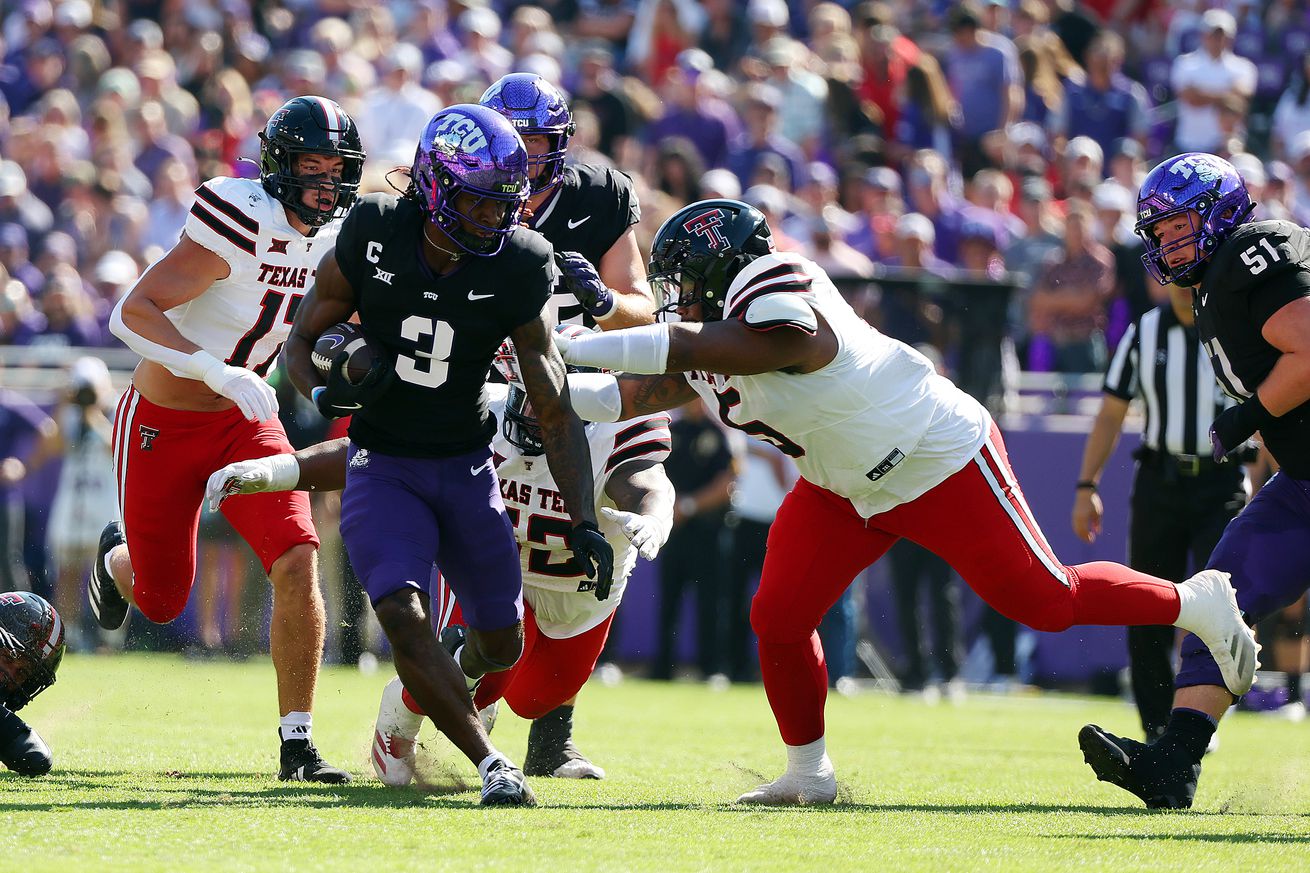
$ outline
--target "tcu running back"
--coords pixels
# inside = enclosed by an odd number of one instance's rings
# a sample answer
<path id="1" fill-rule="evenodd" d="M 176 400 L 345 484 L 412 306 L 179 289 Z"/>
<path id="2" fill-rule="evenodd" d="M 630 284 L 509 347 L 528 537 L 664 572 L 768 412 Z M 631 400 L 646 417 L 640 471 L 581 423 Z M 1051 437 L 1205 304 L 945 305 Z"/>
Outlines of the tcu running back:
<path id="1" fill-rule="evenodd" d="M 638 554 L 651 560 L 667 539 L 672 526 L 673 489 L 661 465 L 670 450 L 669 416 L 661 412 L 629 422 L 586 425 L 594 479 L 594 498 L 602 529 L 615 551 L 614 585 L 607 599 L 596 600 L 585 575 L 570 551 L 570 519 L 544 456 L 543 434 L 521 380 L 512 344 L 507 342 L 497 356 L 497 367 L 509 384 L 489 386 L 490 410 L 503 423 L 491 446 L 503 497 L 518 542 L 526 605 L 524 654 L 511 670 L 485 675 L 474 697 L 488 727 L 498 699 L 504 698 L 516 714 L 533 720 L 524 770 L 530 774 L 601 779 L 605 773 L 577 752 L 570 739 L 571 717 L 544 719 L 542 713 L 554 713 L 578 692 L 595 667 Z M 330 491 L 342 487 L 346 471 L 345 440 L 297 451 L 292 464 L 282 457 L 232 463 L 211 477 L 208 492 L 212 506 L 234 493 L 252 493 L 277 487 Z M 371 758 L 379 779 L 390 786 L 408 785 L 414 776 L 414 746 L 423 716 L 419 705 L 396 678 L 383 692 Z M 435 578 L 434 610 L 442 627 L 463 621 L 445 579 Z M 582 385 L 593 377 L 570 368 L 569 385 Z M 274 470 L 285 465 L 296 474 L 275 480 Z M 573 333 L 587 332 L 575 324 L 556 329 Z M 555 730 L 560 736 L 533 737 Z"/>
<path id="2" fill-rule="evenodd" d="M 356 199 L 364 158 L 356 125 L 332 100 L 307 95 L 290 100 L 273 114 L 261 135 L 260 179 L 217 178 L 200 185 L 179 243 L 145 273 L 113 312 L 110 329 L 143 359 L 118 407 L 112 436 L 121 520 L 105 527 L 90 586 L 90 603 L 102 628 L 120 628 L 132 603 L 152 622 L 172 622 L 184 610 L 195 573 L 197 528 L 205 484 L 211 470 L 230 462 L 290 450 L 273 389 L 263 379 L 279 354 L 297 310 L 314 279 L 316 261 L 332 247 L 341 218 Z M 312 744 L 311 712 L 326 623 L 315 567 L 318 542 L 305 493 L 248 496 L 225 504 L 223 514 L 257 554 L 274 587 L 270 648 L 278 679 L 281 751 L 280 779 L 337 783 L 349 781 L 346 772 L 325 764 Z"/>
<path id="3" fill-rule="evenodd" d="M 19 775 L 31 777 L 45 775 L 52 767 L 52 755 L 44 740 L 16 713 L 54 683 L 65 649 L 65 635 L 63 623 L 54 608 L 40 596 L 26 592 L 0 592 L 0 763 Z"/>
<path id="4" fill-rule="evenodd" d="M 528 191 L 526 151 L 509 121 L 486 107 L 461 103 L 436 113 L 422 132 L 406 194 L 365 196 L 345 220 L 335 249 L 322 259 L 314 285 L 299 310 L 286 349 L 287 370 L 296 385 L 328 418 L 351 414 L 349 458 L 340 527 L 350 558 L 393 648 L 397 673 L 438 727 L 479 767 L 485 804 L 531 804 L 534 798 L 520 770 L 492 747 L 473 709 L 470 693 L 484 674 L 508 669 L 519 659 L 523 643 L 522 582 L 512 527 L 499 493 L 490 444 L 496 425 L 487 408 L 486 377 L 501 342 L 511 336 L 517 349 L 523 382 L 541 423 L 548 462 L 568 513 L 573 553 L 602 600 L 611 584 L 613 552 L 596 524 L 590 460 L 582 424 L 569 406 L 564 367 L 551 342 L 552 317 L 547 305 L 556 275 L 550 243 L 517 222 Z M 356 314 L 394 378 L 369 376 L 353 387 L 334 368 L 326 383 L 312 361 L 312 348 L 325 329 Z M 431 632 L 427 584 L 434 561 L 460 599 L 470 632 L 449 658 Z"/>
<path id="5" fill-rule="evenodd" d="M 1139 193 L 1137 232 L 1147 244 L 1143 260 L 1157 281 L 1192 287 L 1197 328 L 1220 386 L 1239 403 L 1216 417 L 1210 433 L 1215 461 L 1238 463 L 1233 454 L 1257 431 L 1281 469 L 1227 527 L 1206 566 L 1231 575 L 1241 610 L 1256 622 L 1297 601 L 1310 584 L 1310 363 L 1310 231 L 1286 221 L 1249 221 L 1255 206 L 1238 171 L 1225 159 L 1205 153 L 1187 153 L 1164 161 L 1147 176 Z M 1130 791 L 1152 808 L 1191 807 L 1205 749 L 1219 721 L 1242 690 L 1228 686 L 1207 649 L 1193 636 L 1184 640 L 1173 709 L 1165 734 L 1149 745 L 1111 734 L 1094 725 L 1085 726 L 1078 737 L 1085 756 L 1098 778 Z"/>
<path id="6" fill-rule="evenodd" d="M 1108 562 L 1066 566 L 1055 557 L 1022 496 L 998 430 L 983 407 L 935 371 L 926 357 L 871 328 L 849 307 L 818 265 L 795 254 L 775 252 L 763 214 L 736 200 L 709 200 L 690 205 L 669 218 L 655 236 L 650 266 L 652 286 L 664 286 L 682 321 L 560 340 L 566 362 L 633 373 L 670 375 L 622 376 L 589 397 L 575 396 L 581 414 L 595 421 L 662 411 L 702 397 L 731 426 L 770 442 L 794 459 L 802 476 L 777 513 L 752 614 L 766 691 L 788 753 L 785 775 L 741 796 L 741 802 L 773 804 L 832 803 L 838 789 L 824 741 L 825 670 L 816 626 L 852 579 L 904 536 L 945 558 L 983 599 L 1009 617 L 1041 630 L 1060 631 L 1074 624 L 1176 624 L 1200 634 L 1220 661 L 1225 684 L 1239 694 L 1252 685 L 1256 663 L 1256 642 L 1239 615 L 1225 573 L 1203 572 L 1179 586 Z"/>

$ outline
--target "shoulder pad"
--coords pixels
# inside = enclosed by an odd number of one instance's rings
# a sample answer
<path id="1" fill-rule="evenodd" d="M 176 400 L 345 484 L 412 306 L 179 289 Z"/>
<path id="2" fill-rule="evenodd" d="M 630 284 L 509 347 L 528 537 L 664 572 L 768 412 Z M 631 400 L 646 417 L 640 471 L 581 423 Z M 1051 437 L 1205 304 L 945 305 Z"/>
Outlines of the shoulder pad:
<path id="1" fill-rule="evenodd" d="M 816 335 L 818 326 L 817 315 L 811 305 L 801 296 L 793 292 L 781 291 L 774 293 L 766 293 L 746 303 L 740 318 L 743 323 L 751 329 L 763 331 L 785 326 L 795 327 L 811 335 Z"/>
<path id="2" fill-rule="evenodd" d="M 765 294 L 787 291 L 809 291 L 813 280 L 809 267 L 813 266 L 801 256 L 790 252 L 774 252 L 755 259 L 740 271 L 731 283 L 725 300 L 724 317 L 740 318 L 752 300 Z"/>
<path id="3" fill-rule="evenodd" d="M 1310 267 L 1310 232 L 1293 223 L 1285 221 L 1262 221 L 1243 225 L 1233 232 L 1217 250 L 1205 275 L 1204 284 L 1208 290 L 1219 289 L 1229 293 L 1247 291 L 1252 284 L 1286 272 L 1303 271 Z"/>
<path id="4" fill-rule="evenodd" d="M 252 257 L 257 255 L 261 224 L 271 220 L 268 195 L 257 181 L 224 177 L 218 177 L 201 184 L 196 191 L 196 197 L 185 225 L 186 235 L 230 262 L 243 253 Z"/>

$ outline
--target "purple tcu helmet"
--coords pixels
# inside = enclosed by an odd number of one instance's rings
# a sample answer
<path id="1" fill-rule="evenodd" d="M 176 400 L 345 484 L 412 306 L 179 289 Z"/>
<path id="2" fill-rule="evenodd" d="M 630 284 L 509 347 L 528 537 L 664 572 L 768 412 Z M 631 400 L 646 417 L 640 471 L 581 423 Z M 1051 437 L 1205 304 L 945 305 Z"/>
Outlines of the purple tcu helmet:
<path id="1" fill-rule="evenodd" d="M 1201 267 L 1214 253 L 1231 232 L 1248 220 L 1254 208 L 1254 204 L 1239 173 L 1230 162 L 1214 155 L 1203 153 L 1186 153 L 1161 162 L 1148 175 L 1140 188 L 1136 232 L 1145 242 L 1146 250 L 1141 259 L 1149 272 L 1160 284 L 1194 285 L 1201 280 Z M 1191 233 L 1165 247 L 1152 229 L 1161 221 L 1180 214 L 1188 214 L 1192 229 Z M 1175 267 L 1169 267 L 1169 256 L 1195 244 L 1193 259 Z"/>
<path id="2" fill-rule="evenodd" d="M 411 171 L 415 193 L 430 219 L 463 249 L 475 255 L 488 256 L 497 254 L 519 221 L 522 207 L 528 197 L 527 158 L 523 142 L 508 120 L 494 110 L 475 104 L 457 104 L 439 111 L 425 126 Z"/>
<path id="3" fill-rule="evenodd" d="M 508 118 L 520 136 L 545 135 L 550 143 L 549 150 L 540 155 L 530 155 L 528 159 L 529 167 L 540 167 L 536 176 L 530 180 L 533 193 L 543 191 L 557 184 L 562 176 L 565 156 L 569 140 L 575 131 L 572 116 L 562 91 L 538 75 L 529 73 L 511 73 L 502 77 L 485 91 L 478 102 L 482 105 L 491 108 Z"/>

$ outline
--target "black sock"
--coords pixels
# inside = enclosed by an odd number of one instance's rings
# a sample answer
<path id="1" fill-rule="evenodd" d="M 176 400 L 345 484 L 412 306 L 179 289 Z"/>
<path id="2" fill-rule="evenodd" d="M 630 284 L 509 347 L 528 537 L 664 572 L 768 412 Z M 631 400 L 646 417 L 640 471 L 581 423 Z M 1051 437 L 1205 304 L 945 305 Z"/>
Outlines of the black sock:
<path id="1" fill-rule="evenodd" d="M 1161 744 L 1170 743 L 1188 754 L 1194 762 L 1200 762 L 1205 752 L 1207 746 L 1217 727 L 1217 722 L 1205 713 L 1193 709 L 1177 708 L 1172 711 L 1166 731 L 1158 742 Z"/>
<path id="2" fill-rule="evenodd" d="M 1289 695 L 1289 703 L 1294 703 L 1301 702 L 1302 698 L 1302 673 L 1288 673 L 1286 683 Z"/>
<path id="3" fill-rule="evenodd" d="M 562 705 L 536 719 L 531 724 L 528 744 L 529 750 L 538 749 L 544 750 L 561 748 L 572 736 L 572 721 L 574 707 L 570 705 Z"/>

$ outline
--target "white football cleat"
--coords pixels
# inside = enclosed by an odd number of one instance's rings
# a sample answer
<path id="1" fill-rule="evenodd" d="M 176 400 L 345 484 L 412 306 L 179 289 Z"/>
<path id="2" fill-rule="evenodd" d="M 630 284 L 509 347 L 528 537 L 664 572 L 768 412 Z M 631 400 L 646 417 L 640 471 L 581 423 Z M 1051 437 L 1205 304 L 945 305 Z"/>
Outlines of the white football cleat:
<path id="1" fill-rule="evenodd" d="M 415 747 L 422 718 L 405 706 L 402 698 L 403 686 L 398 676 L 385 687 L 381 698 L 371 756 L 373 768 L 379 780 L 389 787 L 406 787 L 414 780 L 416 764 Z"/>
<path id="2" fill-rule="evenodd" d="M 834 769 L 829 759 L 825 754 L 817 774 L 806 776 L 795 775 L 788 772 L 772 782 L 760 786 L 740 796 L 737 802 L 745 804 L 774 805 L 813 805 L 834 803 L 837 793 L 837 782 Z"/>
<path id="3" fill-rule="evenodd" d="M 1217 570 L 1203 570 L 1180 585 L 1180 613 L 1176 625 L 1195 634 L 1207 645 L 1220 671 L 1225 685 L 1232 694 L 1239 697 L 1249 691 L 1254 682 L 1260 648 L 1251 629 L 1242 618 L 1228 574 Z"/>
<path id="4" fill-rule="evenodd" d="M 566 761 L 554 770 L 551 775 L 555 778 L 574 779 L 602 779 L 606 778 L 605 770 L 584 757 L 580 756 Z"/>

